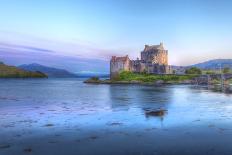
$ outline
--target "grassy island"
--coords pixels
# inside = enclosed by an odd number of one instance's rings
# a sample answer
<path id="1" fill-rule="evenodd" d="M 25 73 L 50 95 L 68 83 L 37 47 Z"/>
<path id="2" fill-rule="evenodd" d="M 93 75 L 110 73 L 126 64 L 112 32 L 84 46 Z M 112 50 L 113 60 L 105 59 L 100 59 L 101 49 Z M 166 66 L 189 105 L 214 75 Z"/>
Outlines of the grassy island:
<path id="1" fill-rule="evenodd" d="M 10 66 L 6 65 L 5 64 L 0 62 L 0 78 L 47 78 L 47 75 L 41 72 L 36 72 L 26 71 L 22 69 L 20 69 L 14 66 Z"/>
<path id="2" fill-rule="evenodd" d="M 130 84 L 137 84 L 135 83 L 142 84 L 176 84 L 180 83 L 184 84 L 191 83 L 191 80 L 199 75 L 161 75 L 142 73 L 135 73 L 127 71 L 122 71 L 118 76 L 113 79 L 109 80 L 100 80 L 99 78 L 95 77 L 93 77 L 85 81 L 87 83 L 104 83 L 109 84 L 113 83 Z"/>

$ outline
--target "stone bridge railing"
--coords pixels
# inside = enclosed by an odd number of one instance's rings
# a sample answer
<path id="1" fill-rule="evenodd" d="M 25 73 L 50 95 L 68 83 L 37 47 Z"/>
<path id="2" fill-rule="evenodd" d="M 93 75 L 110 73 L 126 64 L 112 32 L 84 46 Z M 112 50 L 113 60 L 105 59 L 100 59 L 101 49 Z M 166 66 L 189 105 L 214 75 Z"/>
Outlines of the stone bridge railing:
<path id="1" fill-rule="evenodd" d="M 223 80 L 227 80 L 232 79 L 232 74 L 212 74 L 214 75 L 210 75 L 208 76 L 212 79 L 219 79 L 223 78 Z M 206 76 L 207 76 L 207 75 L 206 74 Z"/>
<path id="2" fill-rule="evenodd" d="M 217 80 L 222 81 L 220 82 L 224 85 L 229 84 L 229 80 L 232 79 L 232 74 L 214 74 L 210 75 L 202 75 L 196 78 L 195 79 L 195 83 L 198 84 L 212 84 L 213 80 Z"/>

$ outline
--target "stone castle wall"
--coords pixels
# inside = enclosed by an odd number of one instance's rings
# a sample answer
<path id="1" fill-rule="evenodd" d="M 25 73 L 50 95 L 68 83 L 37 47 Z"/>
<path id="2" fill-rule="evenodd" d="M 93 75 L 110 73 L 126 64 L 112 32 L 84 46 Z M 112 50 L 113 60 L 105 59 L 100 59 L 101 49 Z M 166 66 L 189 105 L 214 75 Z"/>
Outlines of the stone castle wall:
<path id="1" fill-rule="evenodd" d="M 168 51 L 163 49 L 162 44 L 161 44 L 159 48 L 157 47 L 151 48 L 147 48 L 147 45 L 146 45 L 144 50 L 141 53 L 141 60 L 147 62 L 154 64 L 164 65 L 168 65 Z"/>
<path id="2" fill-rule="evenodd" d="M 144 63 L 140 60 L 132 60 L 131 63 L 131 71 L 136 73 L 145 72 L 146 70 L 146 64 Z"/>
<path id="3" fill-rule="evenodd" d="M 113 56 L 110 62 L 110 71 L 111 77 L 116 77 L 120 71 L 131 71 L 131 61 L 128 56 L 123 57 L 119 57 Z"/>
<path id="4" fill-rule="evenodd" d="M 128 56 L 123 57 L 119 57 L 113 56 L 110 62 L 110 69 L 111 77 L 113 77 L 117 76 L 120 71 L 130 71 L 138 73 L 145 72 L 153 74 L 171 74 L 171 68 L 168 64 L 168 51 L 164 49 L 162 42 L 160 45 L 155 45 L 151 46 L 145 45 L 145 47 L 143 51 L 141 53 L 141 60 L 137 59 L 138 60 L 130 60 Z"/>

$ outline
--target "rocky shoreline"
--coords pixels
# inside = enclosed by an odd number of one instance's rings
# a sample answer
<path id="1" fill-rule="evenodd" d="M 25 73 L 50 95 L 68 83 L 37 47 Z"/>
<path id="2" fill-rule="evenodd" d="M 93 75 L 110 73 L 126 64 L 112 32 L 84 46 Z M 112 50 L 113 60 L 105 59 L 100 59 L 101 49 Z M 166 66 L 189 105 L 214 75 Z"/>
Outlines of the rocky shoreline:
<path id="1" fill-rule="evenodd" d="M 119 80 L 119 81 L 107 79 L 103 80 L 101 80 L 97 78 L 91 78 L 84 81 L 84 83 L 93 84 L 131 84 L 148 85 L 158 85 L 156 86 L 163 85 L 171 85 L 173 84 L 178 85 L 176 84 L 184 85 L 195 84 L 195 81 L 194 80 L 190 80 L 176 81 L 166 81 L 160 80 L 152 82 L 145 82 L 133 80 L 131 81 L 123 81 Z"/>
<path id="2" fill-rule="evenodd" d="M 209 82 L 201 79 L 203 78 L 200 77 L 197 77 L 193 79 L 188 80 L 174 81 L 169 81 L 159 80 L 151 82 L 146 82 L 133 80 L 129 81 L 123 80 L 114 80 L 106 79 L 102 80 L 98 78 L 94 77 L 96 78 L 91 78 L 84 81 L 84 83 L 91 84 L 121 84 L 134 85 L 132 84 L 141 85 L 153 85 L 157 86 L 168 85 L 221 85 L 220 81 Z M 222 85 L 230 85 L 230 83 L 225 83 Z"/>

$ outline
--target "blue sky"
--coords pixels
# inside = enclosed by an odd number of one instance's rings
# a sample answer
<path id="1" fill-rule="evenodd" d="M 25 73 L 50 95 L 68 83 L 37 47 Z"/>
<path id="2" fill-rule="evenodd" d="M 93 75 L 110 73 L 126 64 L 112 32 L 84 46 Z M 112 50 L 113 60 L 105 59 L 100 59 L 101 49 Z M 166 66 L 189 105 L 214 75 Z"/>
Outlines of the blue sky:
<path id="1" fill-rule="evenodd" d="M 72 0 L 1 0 L 0 11 L 0 60 L 10 64 L 17 65 L 24 63 L 38 63 L 68 69 L 75 72 L 108 72 L 108 60 L 113 55 L 119 56 L 128 54 L 132 58 L 138 57 L 140 52 L 144 48 L 144 44 L 159 44 L 162 40 L 169 51 L 169 63 L 175 65 L 188 65 L 215 58 L 232 58 L 232 33 L 231 29 L 232 25 L 232 1 L 222 0 L 166 0 L 162 1 L 150 0 Z"/>

